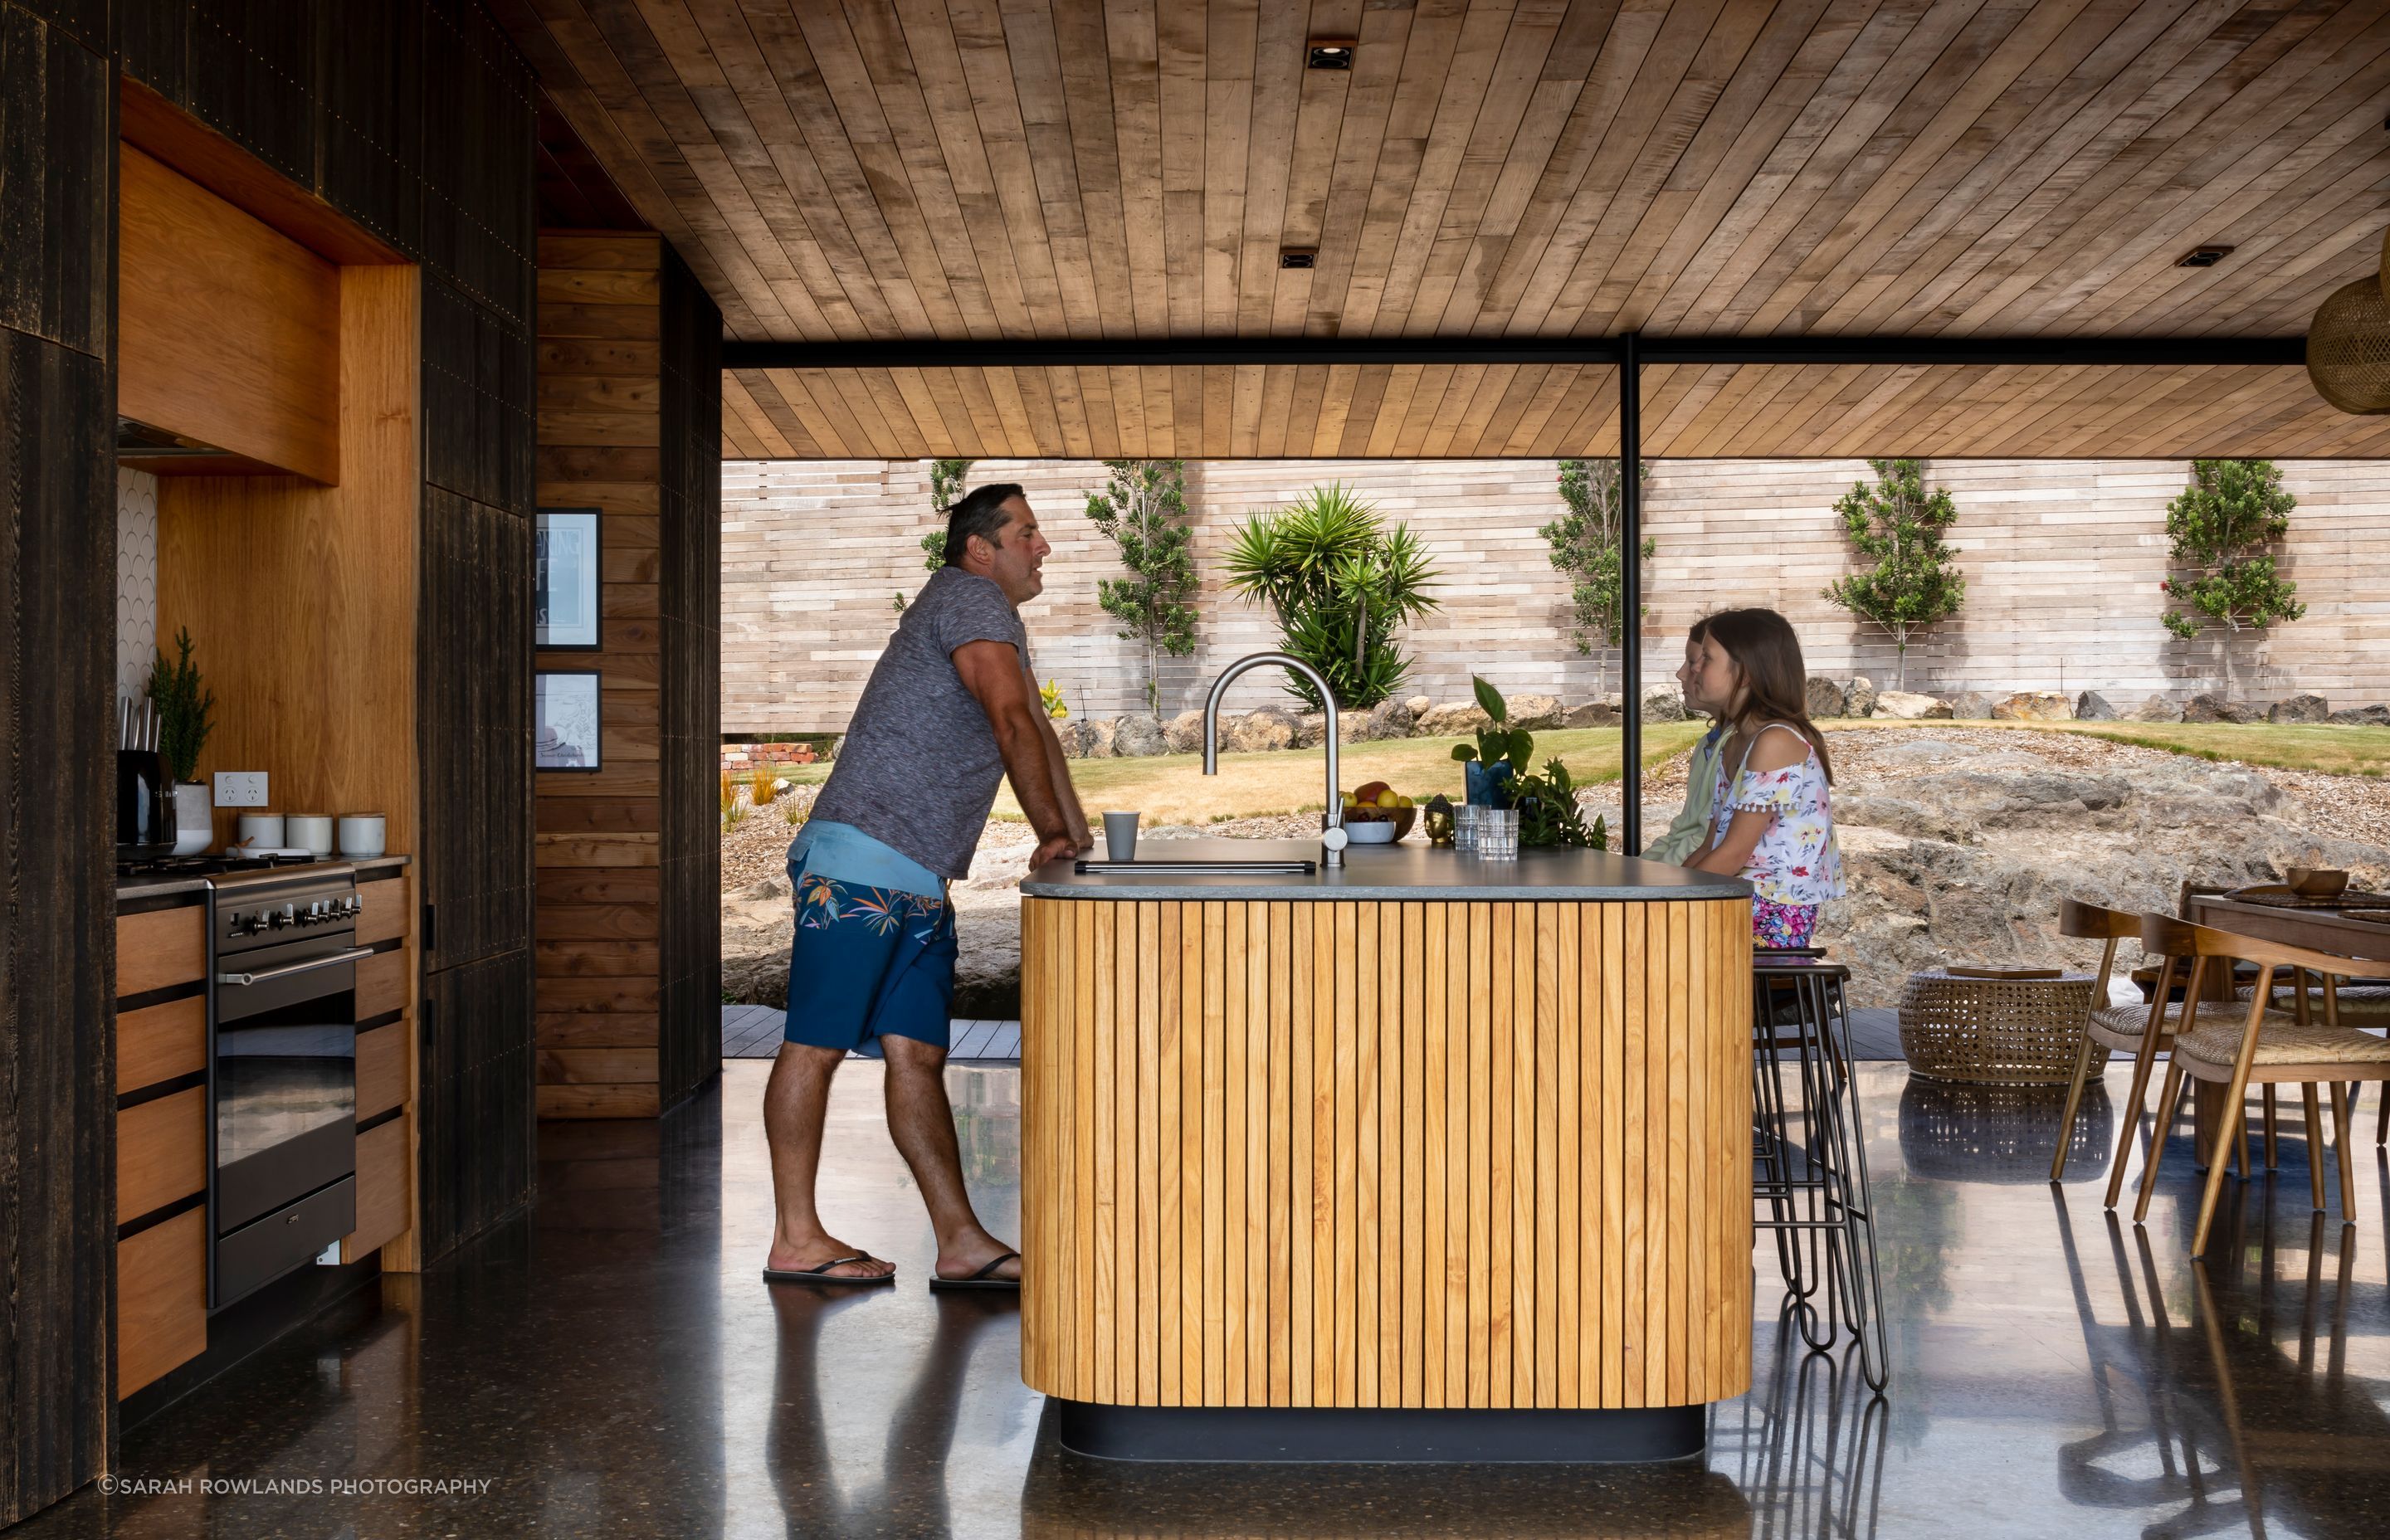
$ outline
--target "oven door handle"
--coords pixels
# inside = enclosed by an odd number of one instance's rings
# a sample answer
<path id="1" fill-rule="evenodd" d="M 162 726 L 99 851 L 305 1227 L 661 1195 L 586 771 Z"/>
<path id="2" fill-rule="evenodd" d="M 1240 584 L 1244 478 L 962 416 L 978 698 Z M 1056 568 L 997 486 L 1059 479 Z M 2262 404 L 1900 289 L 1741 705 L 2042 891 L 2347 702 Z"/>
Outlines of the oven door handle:
<path id="1" fill-rule="evenodd" d="M 254 972 L 227 972 L 215 975 L 216 984 L 244 986 L 261 983 L 365 958 L 375 955 L 371 947 L 350 949 L 335 954 Z"/>

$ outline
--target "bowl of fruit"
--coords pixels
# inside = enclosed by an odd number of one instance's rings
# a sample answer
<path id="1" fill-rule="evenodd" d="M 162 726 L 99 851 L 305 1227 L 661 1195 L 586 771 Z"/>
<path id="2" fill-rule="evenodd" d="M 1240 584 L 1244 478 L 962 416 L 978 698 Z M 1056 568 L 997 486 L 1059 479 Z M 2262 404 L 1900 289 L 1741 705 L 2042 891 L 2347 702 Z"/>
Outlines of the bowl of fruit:
<path id="1" fill-rule="evenodd" d="M 1382 781 L 1373 781 L 1347 793 L 1343 800 L 1342 823 L 1352 844 L 1380 844 L 1396 842 L 1407 836 L 1417 819 L 1417 810 L 1410 798 L 1397 794 Z"/>

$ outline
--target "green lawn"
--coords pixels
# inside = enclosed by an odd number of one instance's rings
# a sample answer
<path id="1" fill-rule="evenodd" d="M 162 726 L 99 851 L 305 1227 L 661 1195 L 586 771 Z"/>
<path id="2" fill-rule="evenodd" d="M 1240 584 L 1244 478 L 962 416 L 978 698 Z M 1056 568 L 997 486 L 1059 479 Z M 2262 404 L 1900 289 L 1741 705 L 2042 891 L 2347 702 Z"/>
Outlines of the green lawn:
<path id="1" fill-rule="evenodd" d="M 1140 810 L 1148 827 L 1298 813 L 1321 808 L 1324 779 L 1321 750 L 1221 755 L 1219 775 L 1204 777 L 1197 754 L 1073 762 L 1073 778 L 1091 815 L 1107 808 Z M 1854 718 L 1822 724 L 1830 731 L 1867 728 L 1934 731 L 1954 728 L 2074 733 L 2210 759 L 2333 774 L 2376 776 L 2390 774 L 2390 728 L 2302 725 L 2162 725 L 2131 723 L 1906 722 Z M 1345 745 L 1339 768 L 1344 790 L 1378 779 L 1421 802 L 1440 791 L 1457 798 L 1462 786 L 1462 767 L 1449 756 L 1457 738 Z M 1621 773 L 1620 729 L 1590 728 L 1536 734 L 1536 762 L 1558 756 L 1580 783 L 1613 782 Z M 1673 723 L 1646 727 L 1643 758 L 1648 769 L 1688 749 L 1703 729 L 1700 723 Z M 829 765 L 791 766 L 783 773 L 797 785 L 825 780 Z M 1017 821 L 1022 815 L 1008 788 L 999 793 L 994 815 Z"/>

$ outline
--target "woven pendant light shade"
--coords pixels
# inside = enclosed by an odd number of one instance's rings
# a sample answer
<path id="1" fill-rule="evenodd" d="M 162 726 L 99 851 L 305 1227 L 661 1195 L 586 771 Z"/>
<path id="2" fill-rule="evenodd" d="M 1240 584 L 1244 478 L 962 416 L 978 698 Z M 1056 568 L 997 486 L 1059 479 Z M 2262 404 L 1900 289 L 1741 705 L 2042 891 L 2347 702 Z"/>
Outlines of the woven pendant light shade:
<path id="1" fill-rule="evenodd" d="M 2307 370 L 2317 391 L 2336 408 L 2354 415 L 2390 413 L 2390 306 L 2379 277 L 2370 276 L 2342 287 L 2323 302 L 2312 321 L 2306 341 Z"/>

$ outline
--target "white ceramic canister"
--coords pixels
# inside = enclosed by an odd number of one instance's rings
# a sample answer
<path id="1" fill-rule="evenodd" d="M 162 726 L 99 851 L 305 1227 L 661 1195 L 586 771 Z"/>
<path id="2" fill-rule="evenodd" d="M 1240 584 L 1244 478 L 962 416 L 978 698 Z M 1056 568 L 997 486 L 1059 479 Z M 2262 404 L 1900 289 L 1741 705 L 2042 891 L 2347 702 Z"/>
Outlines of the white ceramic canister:
<path id="1" fill-rule="evenodd" d="M 176 835 L 173 853 L 179 855 L 205 853 L 213 844 L 212 801 L 208 782 L 201 780 L 177 784 L 172 792 L 175 819 Z"/>
<path id="2" fill-rule="evenodd" d="M 385 854 L 386 824 L 384 815 L 378 814 L 353 814 L 342 815 L 339 821 L 339 846 L 341 856 L 352 858 L 372 858 Z"/>
<path id="3" fill-rule="evenodd" d="M 279 814 L 245 813 L 238 818 L 238 839 L 241 845 L 252 847 L 277 848 L 285 844 L 285 817 Z"/>
<path id="4" fill-rule="evenodd" d="M 329 856 L 333 851 L 334 821 L 330 815 L 289 815 L 286 820 L 286 839 L 289 845 L 305 850 L 317 856 Z"/>

